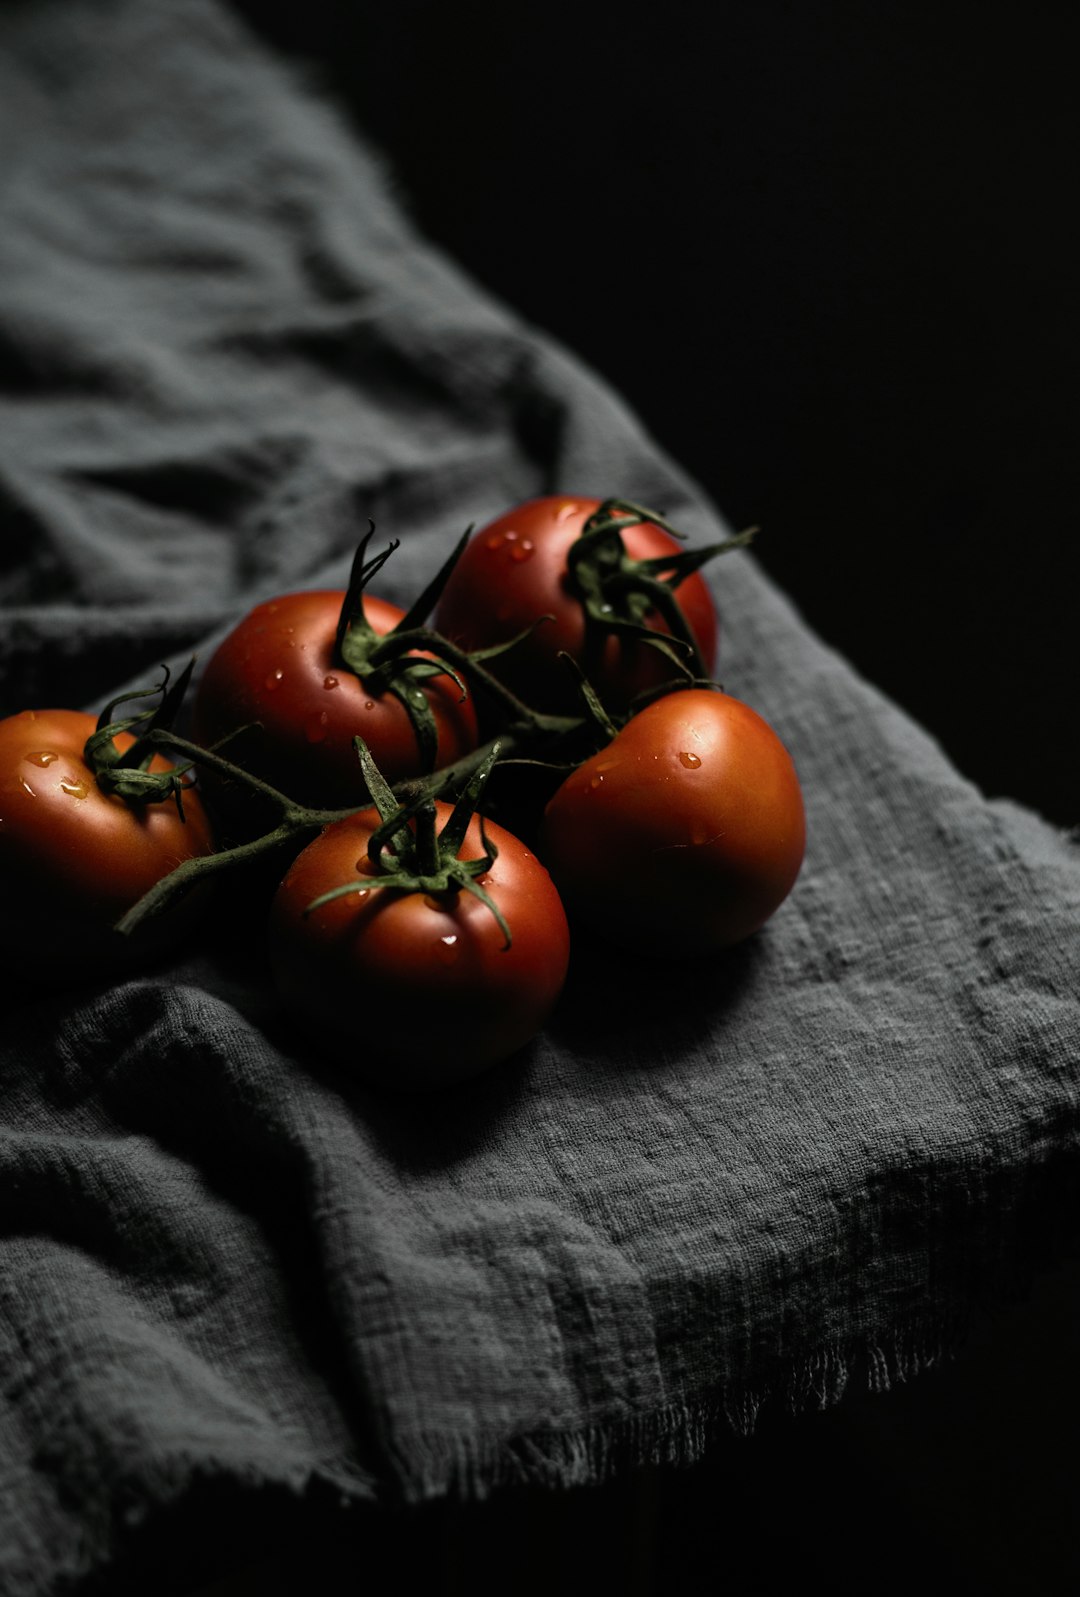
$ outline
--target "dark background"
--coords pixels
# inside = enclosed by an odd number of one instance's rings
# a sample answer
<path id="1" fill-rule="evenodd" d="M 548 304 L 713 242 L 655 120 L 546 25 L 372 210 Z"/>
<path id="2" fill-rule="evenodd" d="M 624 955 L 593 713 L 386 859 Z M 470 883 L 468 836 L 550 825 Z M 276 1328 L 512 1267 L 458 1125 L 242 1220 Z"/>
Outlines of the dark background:
<path id="1" fill-rule="evenodd" d="M 307 66 L 389 156 L 415 220 L 482 283 L 581 354 L 623 392 L 661 443 L 695 474 L 734 525 L 761 524 L 757 554 L 817 630 L 940 739 L 958 766 L 989 793 L 1017 796 L 1066 826 L 1080 823 L 1074 703 L 1076 557 L 1080 234 L 1075 221 L 1079 135 L 1075 7 L 1055 3 L 844 4 L 749 0 L 648 8 L 397 0 L 389 7 L 319 0 L 280 10 L 259 0 L 234 0 L 249 22 Z"/>

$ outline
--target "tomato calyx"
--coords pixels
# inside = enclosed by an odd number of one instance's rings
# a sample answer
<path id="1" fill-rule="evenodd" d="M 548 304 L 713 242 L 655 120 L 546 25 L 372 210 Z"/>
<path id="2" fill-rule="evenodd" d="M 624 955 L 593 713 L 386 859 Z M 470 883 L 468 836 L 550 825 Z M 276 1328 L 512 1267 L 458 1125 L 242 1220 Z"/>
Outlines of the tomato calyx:
<path id="1" fill-rule="evenodd" d="M 674 589 L 713 557 L 748 545 L 757 534 L 756 526 L 704 548 L 640 559 L 628 554 L 621 532 L 631 526 L 652 524 L 682 542 L 686 536 L 659 514 L 624 498 L 606 498 L 589 517 L 567 554 L 567 584 L 583 607 L 590 630 L 645 643 L 667 657 L 685 678 L 702 677 L 708 673 Z M 658 615 L 669 629 L 666 633 L 647 623 L 648 615 Z"/>
<path id="2" fill-rule="evenodd" d="M 356 550 L 337 626 L 333 653 L 334 665 L 355 675 L 373 697 L 389 692 L 398 699 L 412 723 L 426 771 L 434 770 L 438 755 L 437 722 L 423 685 L 435 676 L 449 675 L 465 699 L 469 690 L 454 662 L 447 657 L 438 636 L 422 626 L 473 528 L 469 527 L 443 566 L 403 617 L 388 633 L 379 634 L 367 619 L 364 607 L 364 590 L 399 546 L 399 540 L 392 540 L 384 550 L 369 559 L 367 551 L 374 533 L 373 521 Z M 428 658 L 418 656 L 414 650 L 423 646 Z"/>
<path id="3" fill-rule="evenodd" d="M 332 656 L 337 667 L 354 673 L 372 694 L 393 693 L 403 705 L 414 728 L 428 773 L 436 771 L 437 731 L 432 708 L 423 689 L 424 682 L 437 675 L 449 675 L 465 698 L 470 687 L 481 689 L 497 702 L 500 710 L 520 730 L 542 737 L 562 734 L 571 729 L 573 719 L 532 709 L 486 668 L 486 662 L 514 648 L 550 618 L 542 615 L 515 637 L 481 649 L 466 652 L 426 623 L 475 528 L 470 524 L 437 572 L 395 626 L 383 635 L 376 632 L 364 613 L 364 591 L 399 546 L 400 540 L 391 540 L 386 549 L 369 559 L 367 551 L 375 529 L 373 521 L 357 548 L 339 617 Z"/>
<path id="4" fill-rule="evenodd" d="M 184 819 L 182 794 L 191 765 L 156 772 L 149 768 L 158 750 L 150 735 L 158 730 L 171 728 L 189 683 L 195 662 L 194 657 L 171 685 L 169 666 L 162 664 L 163 678 L 155 687 L 129 692 L 112 699 L 101 712 L 95 730 L 84 745 L 84 757 L 103 793 L 119 795 L 130 803 L 141 805 L 174 801 L 180 818 Z M 148 698 L 159 695 L 158 705 L 125 717 L 115 718 L 116 707 L 130 701 Z M 134 741 L 124 752 L 118 748 L 115 739 L 122 732 L 134 733 Z"/>
<path id="5" fill-rule="evenodd" d="M 370 794 L 381 821 L 369 838 L 366 854 L 369 870 L 359 877 L 326 891 L 305 907 L 305 917 L 337 899 L 380 888 L 450 897 L 463 889 L 482 902 L 495 918 L 504 938 L 504 949 L 512 946 L 512 934 L 503 913 L 478 880 L 491 870 L 499 851 L 486 832 L 483 815 L 478 815 L 484 855 L 466 860 L 457 857 L 486 784 L 500 752 L 496 741 L 472 776 L 442 828 L 437 830 L 435 801 L 422 793 L 403 805 L 383 777 L 363 739 L 357 735 L 354 741 Z"/>

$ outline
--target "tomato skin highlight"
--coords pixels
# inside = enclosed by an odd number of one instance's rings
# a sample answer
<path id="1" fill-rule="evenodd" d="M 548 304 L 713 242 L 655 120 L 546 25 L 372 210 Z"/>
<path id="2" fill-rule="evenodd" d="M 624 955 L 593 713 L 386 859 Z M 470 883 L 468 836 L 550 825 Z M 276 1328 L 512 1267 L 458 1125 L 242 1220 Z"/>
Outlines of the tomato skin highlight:
<path id="1" fill-rule="evenodd" d="M 113 930 L 116 921 L 162 878 L 186 860 L 213 853 L 212 829 L 197 791 L 184 789 L 182 820 L 173 800 L 137 805 L 100 789 L 82 751 L 97 724 L 93 715 L 66 709 L 27 710 L 0 720 L 0 892 L 6 911 L 0 922 L 0 944 L 9 968 L 30 979 L 45 980 L 124 969 L 167 951 L 189 930 L 205 895 L 195 893 L 125 938 Z M 156 755 L 150 769 L 167 771 L 173 762 Z M 125 732 L 115 739 L 121 751 L 134 741 Z"/>
<path id="2" fill-rule="evenodd" d="M 509 949 L 491 909 L 467 892 L 434 896 L 388 888 L 363 890 L 368 877 L 358 869 L 379 818 L 372 808 L 330 825 L 294 860 L 270 907 L 269 957 L 278 994 L 306 1033 L 363 1082 L 398 1092 L 434 1090 L 479 1074 L 515 1054 L 540 1030 L 563 988 L 569 959 L 569 933 L 563 905 L 545 868 L 511 833 L 489 821 L 485 830 L 500 852 L 481 882 L 505 915 L 513 937 Z M 359 893 L 331 901 L 305 918 L 304 910 L 317 896 L 352 879 Z M 479 858 L 485 854 L 478 819 L 472 819 L 458 857 Z M 452 806 L 435 802 L 440 826 L 450 816 Z"/>
<path id="3" fill-rule="evenodd" d="M 455 566 L 433 615 L 435 629 L 467 650 L 508 641 L 548 613 L 555 619 L 541 622 L 527 639 L 488 663 L 488 669 L 532 706 L 549 712 L 578 713 L 581 705 L 573 675 L 557 657 L 561 650 L 576 660 L 609 710 L 625 709 L 636 694 L 678 677 L 678 667 L 652 646 L 607 635 L 598 638 L 586 625 L 586 613 L 567 581 L 567 553 L 602 500 L 582 496 L 552 495 L 531 499 L 498 517 L 474 534 Z M 718 626 L 713 598 L 701 574 L 695 571 L 674 590 L 710 675 L 716 663 Z M 637 560 L 680 553 L 684 546 L 653 523 L 625 526 L 620 535 L 628 554 Z M 667 625 L 654 613 L 647 624 L 667 635 Z"/>
<path id="4" fill-rule="evenodd" d="M 571 914 L 607 940 L 648 957 L 695 957 L 717 953 L 755 933 L 787 897 L 800 871 L 805 849 L 805 813 L 800 785 L 790 755 L 768 723 L 747 704 L 717 690 L 689 689 L 661 697 L 630 720 L 609 745 L 572 772 L 547 805 L 541 831 L 541 852 Z"/>
<path id="5" fill-rule="evenodd" d="M 193 719 L 195 740 L 207 746 L 251 722 L 262 726 L 236 740 L 235 759 L 247 769 L 300 802 L 333 807 L 368 801 L 353 741 L 355 734 L 363 736 L 389 783 L 424 774 L 419 743 L 405 708 L 393 693 L 372 694 L 350 670 L 334 663 L 334 646 L 344 590 L 315 590 L 286 595 L 256 606 L 222 642 L 207 665 L 197 691 Z M 472 695 L 462 700 L 461 690 L 450 676 L 440 675 L 424 684 L 437 726 L 439 765 L 449 764 L 475 748 L 479 739 Z M 388 601 L 365 594 L 364 611 L 375 631 L 384 636 L 406 613 Z"/>

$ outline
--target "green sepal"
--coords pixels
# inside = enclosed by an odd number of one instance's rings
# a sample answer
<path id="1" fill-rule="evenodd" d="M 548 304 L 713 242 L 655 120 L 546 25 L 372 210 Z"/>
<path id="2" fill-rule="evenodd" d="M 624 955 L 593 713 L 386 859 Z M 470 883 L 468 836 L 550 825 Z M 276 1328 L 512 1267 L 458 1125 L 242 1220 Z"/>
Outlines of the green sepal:
<path id="1" fill-rule="evenodd" d="M 379 635 L 366 618 L 363 595 L 368 584 L 399 546 L 399 540 L 392 540 L 381 553 L 368 559 L 367 550 L 375 530 L 372 521 L 354 556 L 348 585 L 339 614 L 333 656 L 336 667 L 350 671 L 374 697 L 391 692 L 405 710 L 417 740 L 423 771 L 434 772 L 438 762 L 438 729 L 431 703 L 421 684 L 438 674 L 450 676 L 464 700 L 468 694 L 467 685 L 452 663 L 440 655 L 441 638 L 418 625 L 434 606 L 472 530 L 470 525 L 434 578 L 389 633 Z M 413 657 L 417 632 L 422 634 L 423 645 L 433 657 L 426 660 Z"/>
<path id="2" fill-rule="evenodd" d="M 714 556 L 745 546 L 758 531 L 754 528 L 699 550 L 690 550 L 638 560 L 628 554 L 620 533 L 630 526 L 650 523 L 681 540 L 686 537 L 661 515 L 631 501 L 609 497 L 591 515 L 567 553 L 568 582 L 585 611 L 587 629 L 598 634 L 613 634 L 647 644 L 665 654 L 686 677 L 704 675 L 704 661 L 674 592 L 676 586 Z M 644 617 L 655 610 L 669 628 L 666 634 L 646 624 Z"/>
<path id="3" fill-rule="evenodd" d="M 410 673 L 392 681 L 387 689 L 402 705 L 410 719 L 418 743 L 421 767 L 426 772 L 433 771 L 438 755 L 438 732 L 434 714 L 429 700 Z"/>
<path id="4" fill-rule="evenodd" d="M 508 949 L 512 942 L 511 931 L 500 909 L 476 880 L 494 864 L 498 851 L 487 835 L 483 817 L 479 818 L 484 854 L 474 861 L 457 858 L 487 781 L 498 758 L 499 746 L 496 742 L 471 777 L 441 831 L 437 830 L 436 801 L 422 792 L 402 806 L 378 769 L 365 741 L 358 735 L 354 740 L 369 792 L 381 822 L 369 839 L 367 853 L 375 872 L 328 890 L 304 908 L 307 917 L 329 902 L 361 892 L 385 888 L 434 895 L 466 890 L 483 902 L 496 919 Z"/>
<path id="5" fill-rule="evenodd" d="M 450 576 L 474 529 L 474 523 L 470 523 L 441 567 L 411 606 L 395 630 L 408 631 L 423 624 L 434 609 L 446 586 Z"/>
<path id="6" fill-rule="evenodd" d="M 151 772 L 149 768 L 157 751 L 148 734 L 158 730 L 170 730 L 189 684 L 195 662 L 194 656 L 171 685 L 168 665 L 162 664 L 163 678 L 157 686 L 120 695 L 109 702 L 99 716 L 96 728 L 84 744 L 84 757 L 102 791 L 117 794 L 130 802 L 142 805 L 173 800 L 181 820 L 185 819 L 182 800 L 183 778 L 192 768 L 191 764 L 166 771 Z M 159 694 L 159 704 L 126 717 L 114 718 L 118 705 Z M 136 740 L 123 753 L 116 747 L 115 738 L 121 732 L 134 732 Z"/>

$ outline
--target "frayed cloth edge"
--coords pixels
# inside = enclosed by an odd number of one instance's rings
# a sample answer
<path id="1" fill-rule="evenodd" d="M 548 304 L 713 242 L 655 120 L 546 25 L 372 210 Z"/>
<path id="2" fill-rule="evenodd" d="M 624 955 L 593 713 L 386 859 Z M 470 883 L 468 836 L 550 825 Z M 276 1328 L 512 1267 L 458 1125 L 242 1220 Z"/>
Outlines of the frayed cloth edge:
<path id="1" fill-rule="evenodd" d="M 461 1501 L 482 1500 L 502 1490 L 518 1487 L 561 1489 L 604 1485 L 622 1472 L 647 1467 L 687 1468 L 703 1460 L 712 1446 L 726 1440 L 752 1437 L 762 1412 L 795 1416 L 832 1408 L 850 1391 L 885 1392 L 952 1358 L 963 1346 L 970 1332 L 970 1314 L 960 1313 L 910 1323 L 885 1336 L 824 1344 L 778 1373 L 774 1379 L 752 1386 L 734 1382 L 712 1394 L 646 1412 L 569 1428 L 540 1428 L 506 1439 L 411 1433 L 408 1458 L 395 1450 L 394 1462 L 399 1472 L 396 1500 L 404 1507 L 442 1498 Z"/>

